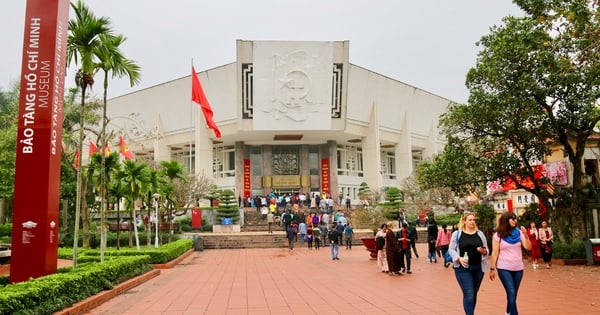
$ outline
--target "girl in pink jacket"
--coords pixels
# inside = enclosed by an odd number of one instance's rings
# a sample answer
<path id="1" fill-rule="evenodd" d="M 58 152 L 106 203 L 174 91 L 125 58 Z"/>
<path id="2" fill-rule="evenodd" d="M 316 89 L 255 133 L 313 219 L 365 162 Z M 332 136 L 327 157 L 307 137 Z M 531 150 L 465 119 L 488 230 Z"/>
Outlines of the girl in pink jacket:
<path id="1" fill-rule="evenodd" d="M 446 257 L 446 253 L 448 250 L 451 236 L 451 232 L 447 230 L 447 226 L 446 224 L 442 224 L 442 228 L 438 232 L 436 244 L 436 248 L 440 249 L 442 252 L 442 257 Z M 451 262 L 445 259 L 444 262 L 444 267 L 448 267 L 451 263 Z"/>

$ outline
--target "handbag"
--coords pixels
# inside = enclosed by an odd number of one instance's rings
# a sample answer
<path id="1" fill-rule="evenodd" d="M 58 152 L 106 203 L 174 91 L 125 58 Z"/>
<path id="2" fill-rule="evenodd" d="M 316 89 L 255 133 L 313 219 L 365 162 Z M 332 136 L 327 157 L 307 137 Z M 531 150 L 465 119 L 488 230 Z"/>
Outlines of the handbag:
<path id="1" fill-rule="evenodd" d="M 449 251 L 446 251 L 444 258 L 446 263 L 452 262 L 452 259 L 450 254 Z"/>

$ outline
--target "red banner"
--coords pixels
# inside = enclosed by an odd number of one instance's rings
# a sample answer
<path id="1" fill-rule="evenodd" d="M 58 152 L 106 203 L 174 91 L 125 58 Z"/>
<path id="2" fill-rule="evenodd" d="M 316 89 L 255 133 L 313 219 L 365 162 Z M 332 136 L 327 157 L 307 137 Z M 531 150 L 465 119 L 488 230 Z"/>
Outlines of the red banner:
<path id="1" fill-rule="evenodd" d="M 321 191 L 328 194 L 330 193 L 330 175 L 329 160 L 328 158 L 324 158 L 322 159 L 321 160 L 321 180 L 322 184 L 321 187 Z"/>
<path id="2" fill-rule="evenodd" d="M 251 188 L 251 173 L 250 160 L 248 159 L 244 159 L 244 167 L 243 171 L 244 185 L 244 198 L 246 198 L 250 196 Z"/>
<path id="3" fill-rule="evenodd" d="M 200 229 L 202 226 L 202 212 L 201 208 L 193 208 L 192 210 L 191 223 L 191 227 L 194 229 Z"/>
<path id="4" fill-rule="evenodd" d="M 10 282 L 19 282 L 54 273 L 57 269 L 58 217 L 63 108 L 69 5 L 69 0 L 28 0 L 26 8 L 22 62 L 16 160 L 15 179 Z"/>

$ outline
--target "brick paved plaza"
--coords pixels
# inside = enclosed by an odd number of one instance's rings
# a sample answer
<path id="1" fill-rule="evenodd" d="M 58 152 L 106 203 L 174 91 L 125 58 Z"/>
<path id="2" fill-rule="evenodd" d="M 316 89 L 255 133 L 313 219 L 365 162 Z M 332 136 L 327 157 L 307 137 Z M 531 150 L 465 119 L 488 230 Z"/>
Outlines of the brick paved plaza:
<path id="1" fill-rule="evenodd" d="M 327 248 L 309 251 L 299 243 L 292 255 L 284 248 L 209 250 L 193 253 L 172 269 L 162 270 L 160 275 L 107 302 L 92 310 L 88 314 L 260 314 L 462 314 L 461 293 L 451 268 L 445 269 L 441 262 L 434 264 L 426 261 L 426 244 L 418 244 L 421 258 L 413 260 L 413 275 L 391 276 L 377 271 L 375 261 L 369 259 L 368 253 L 363 246 L 357 246 L 350 250 L 340 249 L 340 260 L 332 261 Z M 527 262 L 527 267 L 518 298 L 520 314 L 600 314 L 600 266 L 554 266 L 550 269 L 533 270 Z M 486 276 L 479 293 L 476 314 L 504 315 L 505 295 L 501 284 L 498 280 L 491 282 Z"/>

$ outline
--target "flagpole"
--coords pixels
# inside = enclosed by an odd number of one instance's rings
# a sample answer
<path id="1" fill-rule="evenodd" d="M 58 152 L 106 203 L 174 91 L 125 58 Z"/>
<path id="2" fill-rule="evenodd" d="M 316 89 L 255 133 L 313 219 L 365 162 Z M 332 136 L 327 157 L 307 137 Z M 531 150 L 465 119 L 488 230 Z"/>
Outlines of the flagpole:
<path id="1" fill-rule="evenodd" d="M 190 100 L 190 130 L 189 151 L 189 166 L 190 174 L 191 174 L 193 169 L 192 166 L 193 161 L 192 158 L 192 141 L 194 137 L 193 112 L 193 101 L 191 97 Z M 191 58 L 191 65 L 192 71 L 194 71 L 193 58 Z M 190 76 L 190 79 L 193 80 L 192 76 Z M 192 84 L 189 85 L 192 86 Z"/>

